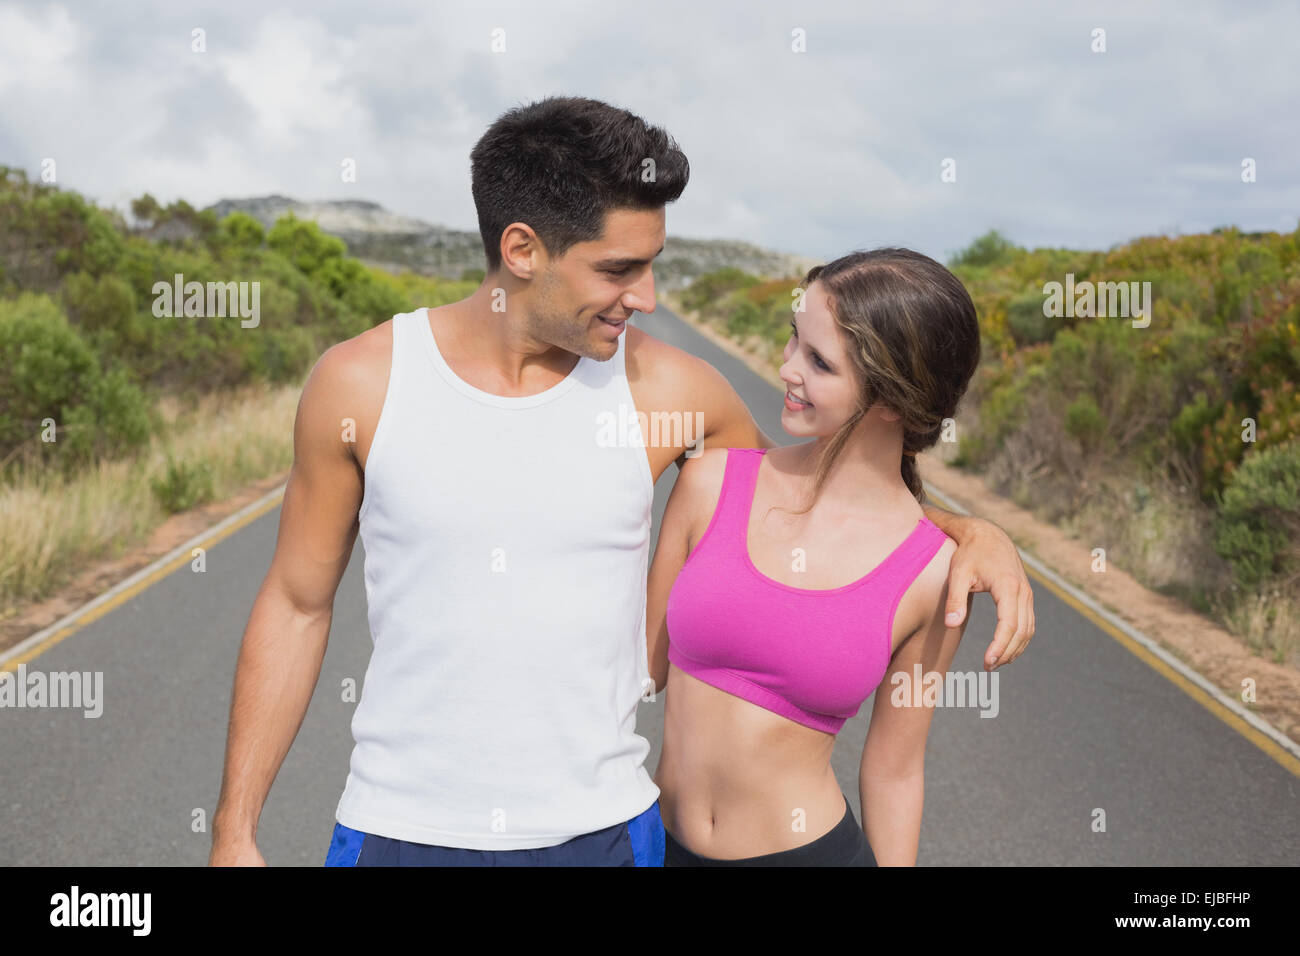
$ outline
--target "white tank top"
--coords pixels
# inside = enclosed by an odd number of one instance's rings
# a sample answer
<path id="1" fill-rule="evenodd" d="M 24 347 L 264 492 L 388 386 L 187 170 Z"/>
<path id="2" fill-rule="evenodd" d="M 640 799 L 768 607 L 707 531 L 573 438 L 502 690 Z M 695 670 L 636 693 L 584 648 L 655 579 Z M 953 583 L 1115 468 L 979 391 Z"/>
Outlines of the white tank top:
<path id="1" fill-rule="evenodd" d="M 659 790 L 643 766 L 650 743 L 635 732 L 637 705 L 649 683 L 644 615 L 654 485 L 625 372 L 625 332 L 611 361 L 582 358 L 565 380 L 537 395 L 503 398 L 461 381 L 440 354 L 424 308 L 392 318 L 393 357 L 387 392 L 365 470 L 365 492 L 359 515 L 372 654 L 352 724 L 355 745 L 336 819 L 355 830 L 419 843 L 487 850 L 546 847 L 636 817 L 658 800 Z"/>

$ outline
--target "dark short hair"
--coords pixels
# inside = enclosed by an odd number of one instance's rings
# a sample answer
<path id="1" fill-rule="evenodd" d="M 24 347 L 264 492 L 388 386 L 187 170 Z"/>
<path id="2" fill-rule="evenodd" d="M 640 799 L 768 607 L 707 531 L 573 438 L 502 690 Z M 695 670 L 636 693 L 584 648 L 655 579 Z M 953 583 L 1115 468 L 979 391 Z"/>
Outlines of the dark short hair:
<path id="1" fill-rule="evenodd" d="M 515 221 L 526 222 L 536 233 L 551 256 L 562 256 L 573 244 L 602 236 L 606 211 L 618 208 L 655 209 L 678 199 L 689 178 L 688 159 L 665 130 L 650 125 L 631 112 L 593 99 L 577 97 L 551 97 L 504 112 L 487 130 L 471 151 L 471 184 L 489 273 L 501 266 L 500 240 L 505 227 Z M 646 159 L 653 160 L 653 181 L 645 181 Z"/>

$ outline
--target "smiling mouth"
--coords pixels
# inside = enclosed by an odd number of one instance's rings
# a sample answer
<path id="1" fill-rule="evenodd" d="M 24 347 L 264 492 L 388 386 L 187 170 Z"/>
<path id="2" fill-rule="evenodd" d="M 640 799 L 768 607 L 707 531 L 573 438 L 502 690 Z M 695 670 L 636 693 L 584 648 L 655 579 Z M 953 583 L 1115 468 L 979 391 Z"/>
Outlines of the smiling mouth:
<path id="1" fill-rule="evenodd" d="M 603 322 L 614 327 L 620 327 L 626 323 L 628 316 L 618 320 L 613 320 L 604 316 L 598 316 Z"/>

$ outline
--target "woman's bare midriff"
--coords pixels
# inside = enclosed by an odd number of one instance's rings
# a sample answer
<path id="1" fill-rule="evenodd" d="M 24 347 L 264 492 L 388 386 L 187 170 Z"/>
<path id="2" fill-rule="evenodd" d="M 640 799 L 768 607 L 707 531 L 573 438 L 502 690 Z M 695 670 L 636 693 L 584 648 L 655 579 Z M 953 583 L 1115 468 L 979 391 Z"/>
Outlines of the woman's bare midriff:
<path id="1" fill-rule="evenodd" d="M 830 764 L 835 736 L 802 725 L 697 680 L 670 663 L 665 699 L 664 744 L 654 778 L 661 791 L 660 812 L 665 828 L 679 843 L 700 856 L 718 859 L 738 859 L 789 850 L 820 838 L 841 821 L 847 804 Z"/>

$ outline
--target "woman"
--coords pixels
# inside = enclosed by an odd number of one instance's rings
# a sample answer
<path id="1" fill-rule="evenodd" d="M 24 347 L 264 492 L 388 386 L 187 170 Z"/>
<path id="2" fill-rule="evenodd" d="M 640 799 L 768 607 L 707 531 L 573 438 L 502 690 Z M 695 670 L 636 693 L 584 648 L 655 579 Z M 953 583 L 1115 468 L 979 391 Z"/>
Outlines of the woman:
<path id="1" fill-rule="evenodd" d="M 666 865 L 915 865 L 922 814 L 924 752 L 932 708 L 891 705 L 892 676 L 947 671 L 964 630 L 943 624 L 948 564 L 957 544 L 925 517 L 914 454 L 937 443 L 980 361 L 980 334 L 973 303 L 958 279 L 936 261 L 910 250 L 890 248 L 851 254 L 811 270 L 802 282 L 780 373 L 788 387 L 781 424 L 803 444 L 771 449 L 709 449 L 685 462 L 668 502 L 648 580 L 647 632 L 651 674 L 657 690 L 667 685 L 663 748 L 655 776 L 667 840 Z M 859 826 L 830 766 L 835 733 L 878 686 L 858 780 L 865 829 Z"/>

